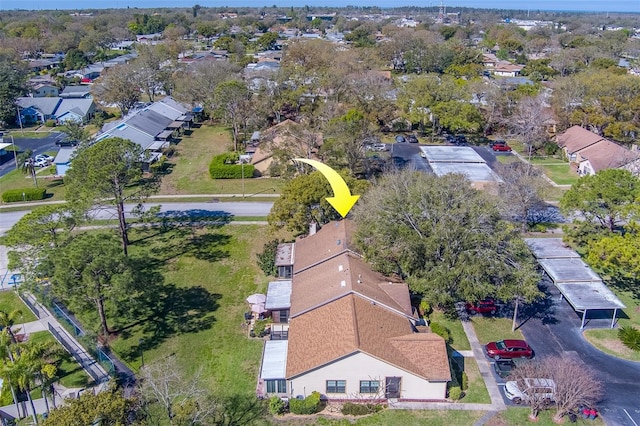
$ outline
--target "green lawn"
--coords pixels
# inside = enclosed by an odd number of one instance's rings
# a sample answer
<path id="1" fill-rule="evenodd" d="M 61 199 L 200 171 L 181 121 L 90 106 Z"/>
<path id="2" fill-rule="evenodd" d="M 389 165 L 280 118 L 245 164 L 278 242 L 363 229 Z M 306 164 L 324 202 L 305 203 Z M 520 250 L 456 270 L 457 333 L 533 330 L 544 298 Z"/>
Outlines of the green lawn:
<path id="1" fill-rule="evenodd" d="M 473 425 L 486 412 L 474 411 L 448 410 L 444 411 L 426 410 L 400 410 L 386 409 L 379 413 L 367 417 L 357 418 L 350 417 L 341 419 L 321 417 L 310 419 L 308 418 L 292 419 L 288 421 L 278 421 L 277 424 L 292 426 L 315 424 L 320 425 L 343 426 L 351 425 L 366 426 L 386 426 L 391 425 L 414 426 L 423 426 L 427 425 L 432 426 L 462 426 Z"/>
<path id="2" fill-rule="evenodd" d="M 16 319 L 16 324 L 21 324 L 21 323 L 34 321 L 37 319 L 31 311 L 20 299 L 14 291 L 8 290 L 10 291 L 0 291 L 0 311 L 10 313 L 16 310 L 20 310 L 23 314 Z"/>
<path id="3" fill-rule="evenodd" d="M 173 354 L 179 367 L 189 378 L 199 370 L 206 386 L 220 397 L 235 397 L 253 401 L 262 347 L 262 340 L 247 338 L 247 331 L 243 326 L 243 314 L 248 308 L 244 298 L 253 293 L 266 291 L 267 279 L 256 265 L 256 254 L 262 251 L 264 243 L 273 238 L 265 227 L 253 225 L 213 227 L 206 229 L 177 228 L 166 232 L 133 230 L 131 234 L 132 245 L 130 251 L 132 256 L 146 252 L 158 263 L 153 266 L 164 276 L 164 282 L 148 300 L 148 316 L 127 320 L 110 316 L 111 327 L 118 330 L 117 337 L 110 344 L 114 351 L 135 370 L 140 367 L 143 355 L 145 364 Z M 77 315 L 92 331 L 97 329 L 96 314 L 90 313 Z"/>
<path id="4" fill-rule="evenodd" d="M 640 361 L 640 352 L 633 351 L 621 343 L 617 336 L 619 330 L 607 328 L 605 329 L 592 329 L 583 331 L 585 338 L 592 344 L 599 349 L 607 353 L 618 357 L 635 361 Z M 632 293 L 628 291 L 620 291 L 613 287 L 611 287 L 620 300 L 628 307 L 622 311 L 625 313 L 618 319 L 618 326 L 633 326 L 640 330 L 640 311 L 638 308 L 640 301 L 633 297 Z"/>
<path id="5" fill-rule="evenodd" d="M 490 404 L 491 400 L 485 385 L 484 379 L 481 375 L 475 358 L 471 357 L 466 357 L 464 360 L 464 371 L 466 372 L 468 379 L 468 388 L 465 392 L 465 395 L 460 402 L 467 403 L 485 403 Z"/>
<path id="6" fill-rule="evenodd" d="M 499 163 L 504 164 L 509 164 L 514 163 L 520 161 L 515 155 L 496 155 L 496 158 Z"/>
<path id="7" fill-rule="evenodd" d="M 522 333 L 518 330 L 511 332 L 512 322 L 511 318 L 483 317 L 485 316 L 479 316 L 472 317 L 472 322 L 479 341 L 483 345 L 489 342 L 505 339 L 523 339 Z"/>
<path id="8" fill-rule="evenodd" d="M 531 159 L 531 163 L 535 165 L 564 165 L 569 166 L 568 162 L 564 161 L 560 158 L 550 157 L 534 157 Z"/>
<path id="9" fill-rule="evenodd" d="M 163 178 L 161 194 L 240 194 L 244 193 L 250 196 L 254 194 L 279 193 L 284 183 L 281 179 L 273 178 L 252 178 L 240 179 L 212 179 L 209 174 L 209 164 L 214 156 L 229 151 L 232 147 L 232 143 L 228 129 L 217 126 L 202 125 L 202 127 L 195 129 L 191 135 L 183 138 L 180 143 L 176 145 L 176 154 L 168 161 L 172 166 L 170 173 Z"/>
<path id="10" fill-rule="evenodd" d="M 55 171 L 55 166 L 52 166 L 37 170 L 37 177 L 38 187 L 46 189 L 47 195 L 44 201 L 56 201 L 64 199 L 64 187 L 62 179 L 53 179 L 53 174 Z M 10 189 L 34 188 L 33 178 L 25 174 L 18 168 L 0 178 L 0 186 L 3 192 Z M 5 203 L 0 200 L 0 204 L 9 205 L 12 203 Z"/>
<path id="11" fill-rule="evenodd" d="M 486 426 L 519 426 L 529 424 L 539 426 L 554 426 L 558 424 L 553 422 L 552 418 L 555 413 L 555 410 L 550 410 L 542 411 L 535 422 L 531 422 L 528 418 L 531 409 L 524 407 L 511 407 L 504 411 L 500 412 L 488 421 L 483 424 Z M 593 426 L 605 425 L 604 421 L 599 417 L 594 420 L 586 420 L 579 416 L 577 422 L 572 424 L 579 426 L 584 426 L 588 425 Z M 568 419 L 565 419 L 565 423 L 569 423 Z"/>
<path id="12" fill-rule="evenodd" d="M 443 325 L 449 330 L 451 341 L 449 346 L 456 350 L 470 350 L 471 348 L 468 340 L 459 319 L 451 319 L 446 316 L 443 311 L 435 309 L 429 317 L 430 323 L 434 322 Z"/>
<path id="13" fill-rule="evenodd" d="M 33 333 L 29 336 L 29 340 L 33 342 L 47 342 L 59 348 L 64 355 L 58 365 L 57 377 L 62 385 L 68 388 L 86 387 L 89 383 L 91 379 L 82 368 L 74 359 L 57 341 L 48 331 L 43 331 L 41 332 Z"/>
<path id="14" fill-rule="evenodd" d="M 564 164 L 560 165 L 540 165 L 546 175 L 558 185 L 571 185 L 575 183 L 579 178 L 576 172 L 573 171 L 568 164 Z"/>

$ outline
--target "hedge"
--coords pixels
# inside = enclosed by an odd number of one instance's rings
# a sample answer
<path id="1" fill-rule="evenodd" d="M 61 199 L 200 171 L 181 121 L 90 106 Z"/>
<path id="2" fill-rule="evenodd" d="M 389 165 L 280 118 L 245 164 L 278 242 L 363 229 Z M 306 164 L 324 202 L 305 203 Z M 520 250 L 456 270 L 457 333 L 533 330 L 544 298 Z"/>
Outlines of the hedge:
<path id="1" fill-rule="evenodd" d="M 16 189 L 8 190 L 2 193 L 2 198 L 3 202 L 18 202 L 40 200 L 44 199 L 46 194 L 46 189 L 42 188 L 26 188 L 22 189 Z"/>
<path id="2" fill-rule="evenodd" d="M 253 177 L 254 171 L 254 166 L 249 164 L 242 165 L 236 163 L 240 156 L 236 153 L 226 153 L 214 157 L 209 166 L 209 170 L 210 176 L 214 179 L 241 179 L 242 177 L 249 178 Z"/>
<path id="3" fill-rule="evenodd" d="M 320 392 L 314 391 L 308 396 L 304 399 L 291 399 L 289 402 L 289 411 L 293 414 L 314 414 L 322 410 L 323 407 Z"/>

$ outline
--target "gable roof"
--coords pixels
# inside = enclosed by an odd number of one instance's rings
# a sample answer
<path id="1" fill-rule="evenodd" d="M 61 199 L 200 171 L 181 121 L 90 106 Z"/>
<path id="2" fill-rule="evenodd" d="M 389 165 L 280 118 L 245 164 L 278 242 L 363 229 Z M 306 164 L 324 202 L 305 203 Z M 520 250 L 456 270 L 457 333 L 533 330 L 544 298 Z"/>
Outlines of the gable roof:
<path id="1" fill-rule="evenodd" d="M 451 380 L 445 343 L 441 337 L 431 333 L 415 333 L 408 319 L 356 295 L 348 295 L 290 320 L 286 378 L 291 378 L 358 352 L 362 352 L 428 380 L 446 381 Z"/>
<path id="2" fill-rule="evenodd" d="M 70 85 L 72 86 L 67 86 L 60 92 L 59 96 L 65 98 L 81 98 L 89 95 L 91 90 L 91 86 L 85 85 Z"/>
<path id="3" fill-rule="evenodd" d="M 582 159 L 588 160 L 594 172 L 611 168 L 617 168 L 629 163 L 639 158 L 639 154 L 631 151 L 615 143 L 605 139 L 603 139 L 581 150 L 579 154 Z"/>
<path id="4" fill-rule="evenodd" d="M 146 109 L 141 111 L 129 118 L 125 120 L 126 124 L 139 130 L 153 137 L 159 134 L 168 127 L 167 126 L 173 122 L 171 118 L 166 117 L 153 110 Z"/>
<path id="5" fill-rule="evenodd" d="M 46 116 L 52 116 L 61 101 L 61 99 L 57 97 L 18 97 L 16 103 L 22 108 L 27 108 L 31 107 L 39 111 Z"/>
<path id="6" fill-rule="evenodd" d="M 576 125 L 568 129 L 563 133 L 557 136 L 556 140 L 559 146 L 566 149 L 569 154 L 575 153 L 604 139 L 603 137 Z"/>
<path id="7" fill-rule="evenodd" d="M 147 149 L 154 143 L 155 139 L 154 137 L 131 126 L 126 123 L 121 123 L 98 136 L 96 140 L 98 141 L 113 137 L 117 137 L 128 140 L 141 146 L 143 150 Z"/>
<path id="8" fill-rule="evenodd" d="M 293 271 L 294 274 L 301 272 L 310 267 L 316 264 L 351 250 L 352 233 L 354 227 L 352 221 L 349 220 L 333 221 L 325 225 L 315 234 L 311 236 L 297 240 L 295 244 L 295 253 Z"/>
<path id="9" fill-rule="evenodd" d="M 189 112 L 189 109 L 183 105 L 179 103 L 169 96 L 155 102 L 148 107 L 148 109 L 156 112 L 163 116 L 168 118 L 172 120 L 175 120 Z"/>
<path id="10" fill-rule="evenodd" d="M 93 99 L 78 98 L 63 98 L 57 108 L 55 113 L 58 118 L 68 112 L 73 112 L 83 117 L 90 113 L 95 108 L 95 104 Z"/>
<path id="11" fill-rule="evenodd" d="M 382 274 L 373 271 L 368 264 L 353 253 L 346 252 L 322 262 L 293 276 L 294 289 L 291 298 L 290 318 L 295 317 L 351 293 L 360 295 L 364 298 L 385 306 L 394 311 L 399 315 L 412 317 L 412 311 L 407 284 L 400 282 L 393 282 Z M 296 250 L 296 256 L 300 252 Z M 312 236 L 307 238 L 313 240 Z"/>
<path id="12" fill-rule="evenodd" d="M 298 123 L 289 119 L 287 119 L 279 123 L 262 132 L 266 139 L 258 147 L 252 157 L 251 164 L 255 165 L 264 161 L 272 157 L 274 148 L 279 148 L 285 146 L 292 147 L 294 151 L 307 152 L 307 146 L 303 140 L 292 132 L 292 129 L 300 129 L 303 127 Z M 316 146 L 321 146 L 323 142 L 322 134 L 318 133 L 306 134 L 314 140 Z M 311 158 L 316 158 L 317 148 L 310 148 Z"/>

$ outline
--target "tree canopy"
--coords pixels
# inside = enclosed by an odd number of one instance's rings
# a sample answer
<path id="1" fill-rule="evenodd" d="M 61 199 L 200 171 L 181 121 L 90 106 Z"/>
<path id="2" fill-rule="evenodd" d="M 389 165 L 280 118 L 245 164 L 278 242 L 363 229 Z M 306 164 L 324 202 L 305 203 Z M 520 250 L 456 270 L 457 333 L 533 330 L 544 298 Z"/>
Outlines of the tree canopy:
<path id="1" fill-rule="evenodd" d="M 540 295 L 536 284 L 539 279 L 535 270 L 533 258 L 513 226 L 501 220 L 496 204 L 488 195 L 473 188 L 464 176 L 454 174 L 438 177 L 407 170 L 389 175 L 363 196 L 353 212 L 358 229 L 354 242 L 374 268 L 386 274 L 398 274 L 406 280 L 412 290 L 426 294 L 434 303 L 445 304 L 461 300 L 477 300 L 490 295 L 506 300 L 517 296 L 529 301 Z"/>

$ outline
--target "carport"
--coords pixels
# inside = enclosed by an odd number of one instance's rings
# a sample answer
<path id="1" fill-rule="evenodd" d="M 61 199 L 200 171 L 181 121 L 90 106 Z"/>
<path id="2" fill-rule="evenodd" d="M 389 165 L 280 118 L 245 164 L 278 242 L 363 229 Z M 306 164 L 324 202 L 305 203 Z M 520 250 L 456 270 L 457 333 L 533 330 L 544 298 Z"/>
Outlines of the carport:
<path id="1" fill-rule="evenodd" d="M 581 328 L 584 328 L 587 311 L 592 310 L 613 310 L 611 328 L 614 328 L 617 310 L 627 308 L 604 283 L 601 279 L 580 257 L 575 251 L 565 246 L 560 238 L 530 238 L 525 241 L 543 269 L 553 282 L 560 292 L 562 297 L 566 299 L 576 312 L 582 313 Z"/>

